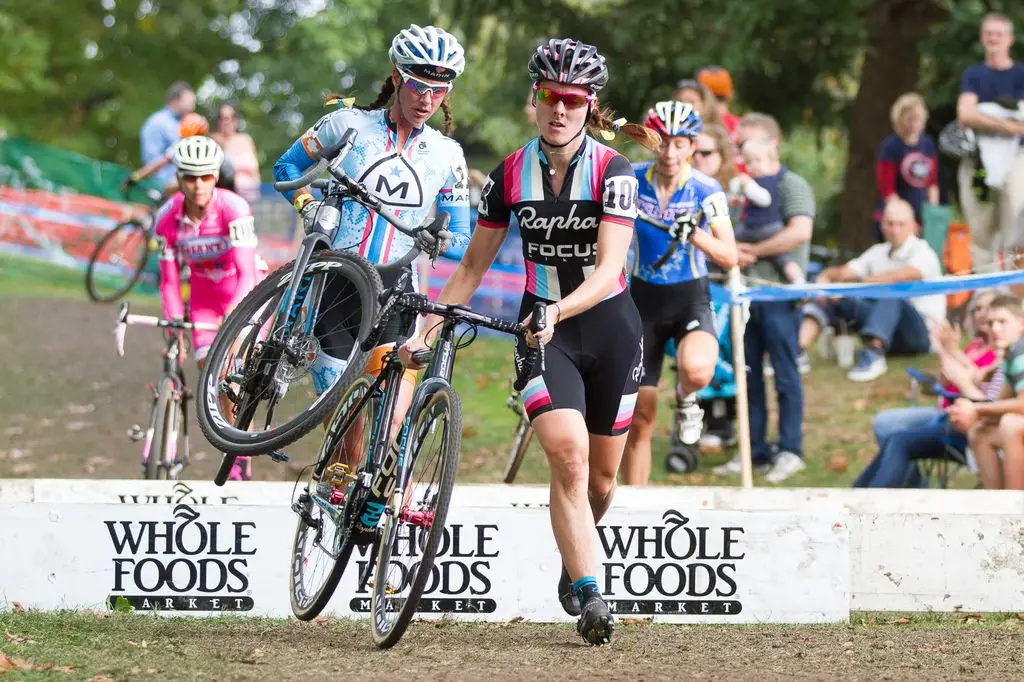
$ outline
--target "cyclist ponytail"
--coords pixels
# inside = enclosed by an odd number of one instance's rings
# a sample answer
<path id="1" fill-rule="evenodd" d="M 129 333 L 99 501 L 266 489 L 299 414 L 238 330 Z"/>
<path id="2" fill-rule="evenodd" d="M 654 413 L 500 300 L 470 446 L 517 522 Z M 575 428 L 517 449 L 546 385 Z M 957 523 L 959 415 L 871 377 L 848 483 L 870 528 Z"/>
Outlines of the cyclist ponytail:
<path id="1" fill-rule="evenodd" d="M 444 127 L 443 134 L 449 137 L 451 132 L 454 128 L 454 122 L 450 103 L 447 97 L 442 101 L 441 106 L 444 116 Z"/>
<path id="2" fill-rule="evenodd" d="M 395 92 L 395 87 L 393 79 L 390 75 L 383 82 L 376 98 L 370 103 L 366 105 L 361 105 L 353 103 L 348 105 L 356 109 L 367 111 L 385 108 L 387 106 Z M 336 103 L 344 103 L 347 98 L 341 94 L 332 92 L 324 95 L 324 100 L 325 104 Z"/>
<path id="3" fill-rule="evenodd" d="M 623 119 L 615 120 L 615 113 L 610 109 L 601 107 L 597 103 L 590 108 L 590 114 L 587 125 L 592 133 L 596 132 L 605 139 L 612 139 L 606 134 L 610 133 L 612 137 L 619 132 L 648 149 L 652 151 L 657 151 L 661 143 L 661 136 L 651 129 L 641 125 L 627 122 Z"/>

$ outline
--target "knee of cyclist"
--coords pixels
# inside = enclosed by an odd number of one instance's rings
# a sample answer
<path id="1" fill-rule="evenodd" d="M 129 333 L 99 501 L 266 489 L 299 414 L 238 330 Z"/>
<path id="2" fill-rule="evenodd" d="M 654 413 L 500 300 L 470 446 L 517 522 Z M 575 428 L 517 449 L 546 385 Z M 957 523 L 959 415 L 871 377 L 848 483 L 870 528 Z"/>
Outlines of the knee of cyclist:
<path id="1" fill-rule="evenodd" d="M 698 387 L 693 390 L 705 387 L 710 384 L 713 378 L 717 361 L 713 360 L 709 362 L 704 361 L 692 363 L 686 365 L 682 374 L 682 379 L 684 384 L 691 387 Z"/>
<path id="2" fill-rule="evenodd" d="M 1013 437 L 1019 437 L 1024 431 L 1024 416 L 1012 413 L 1006 413 L 1000 418 L 998 426 L 999 433 L 1002 438 Z"/>
<path id="3" fill-rule="evenodd" d="M 616 487 L 616 474 L 595 470 L 590 471 L 589 490 L 589 496 L 592 501 L 602 501 L 606 500 L 612 496 Z"/>
<path id="4" fill-rule="evenodd" d="M 560 480 L 566 484 L 575 484 L 586 480 L 588 473 L 588 458 L 587 443 L 570 436 L 563 436 L 548 445 L 547 453 L 554 478 Z"/>
<path id="5" fill-rule="evenodd" d="M 647 434 L 654 430 L 656 419 L 656 404 L 649 404 L 644 401 L 637 401 L 634 412 L 630 429 L 641 435 Z"/>

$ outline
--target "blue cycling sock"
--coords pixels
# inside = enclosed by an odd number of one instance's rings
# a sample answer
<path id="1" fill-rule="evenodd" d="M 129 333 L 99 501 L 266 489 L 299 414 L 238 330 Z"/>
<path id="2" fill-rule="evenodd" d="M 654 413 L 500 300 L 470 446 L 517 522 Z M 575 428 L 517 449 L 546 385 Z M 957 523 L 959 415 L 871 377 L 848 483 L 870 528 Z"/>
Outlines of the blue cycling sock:
<path id="1" fill-rule="evenodd" d="M 577 596 L 581 608 L 587 600 L 593 597 L 600 597 L 600 593 L 596 579 L 592 576 L 585 576 L 572 583 L 572 588 Z"/>

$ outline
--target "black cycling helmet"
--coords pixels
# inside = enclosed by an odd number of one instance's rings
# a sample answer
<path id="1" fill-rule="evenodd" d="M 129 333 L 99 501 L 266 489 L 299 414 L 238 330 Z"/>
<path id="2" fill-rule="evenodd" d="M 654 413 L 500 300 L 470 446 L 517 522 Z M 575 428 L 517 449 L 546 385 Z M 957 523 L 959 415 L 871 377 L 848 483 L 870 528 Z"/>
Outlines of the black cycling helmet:
<path id="1" fill-rule="evenodd" d="M 573 39 L 553 38 L 537 47 L 529 62 L 528 68 L 530 77 L 534 83 L 544 80 L 549 80 L 564 84 L 585 87 L 596 93 L 608 83 L 609 75 L 604 56 L 600 55 L 595 47 Z"/>

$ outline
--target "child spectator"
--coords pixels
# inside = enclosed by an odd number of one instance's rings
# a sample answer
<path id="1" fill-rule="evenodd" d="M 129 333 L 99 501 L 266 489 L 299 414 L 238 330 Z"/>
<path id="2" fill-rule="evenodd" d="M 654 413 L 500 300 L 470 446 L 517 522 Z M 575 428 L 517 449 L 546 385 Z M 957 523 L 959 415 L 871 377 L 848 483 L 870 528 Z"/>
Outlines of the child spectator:
<path id="1" fill-rule="evenodd" d="M 745 143 L 742 149 L 744 164 L 750 174 L 740 173 L 729 182 L 729 191 L 733 204 L 741 208 L 740 220 L 735 221 L 736 241 L 746 243 L 755 243 L 763 241 L 781 232 L 784 226 L 780 205 L 778 158 L 775 146 L 763 138 L 752 138 Z M 803 270 L 790 254 L 784 253 L 767 258 L 789 283 L 801 283 L 805 281 Z"/>

